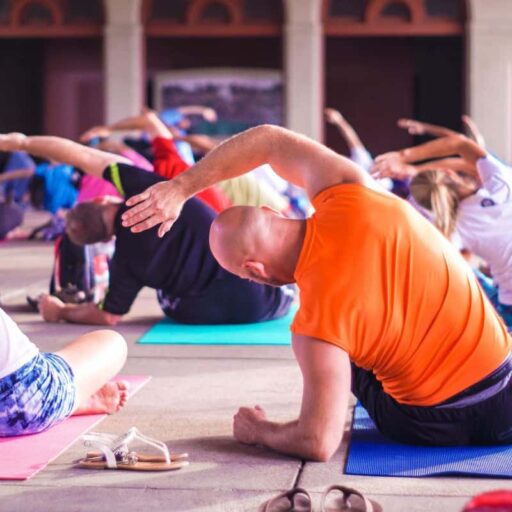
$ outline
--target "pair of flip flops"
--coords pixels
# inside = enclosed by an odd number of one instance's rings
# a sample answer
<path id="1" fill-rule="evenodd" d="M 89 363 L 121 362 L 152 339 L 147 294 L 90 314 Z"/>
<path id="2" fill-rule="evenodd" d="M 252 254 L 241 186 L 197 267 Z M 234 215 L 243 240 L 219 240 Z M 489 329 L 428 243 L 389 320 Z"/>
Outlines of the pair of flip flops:
<path id="1" fill-rule="evenodd" d="M 140 433 L 137 428 L 133 427 L 120 436 L 109 434 L 92 432 L 83 436 L 84 445 L 93 449 L 95 451 L 89 451 L 84 458 L 78 461 L 78 467 L 92 469 L 113 469 L 143 471 L 167 471 L 181 469 L 189 464 L 187 453 L 175 454 L 170 454 L 166 445 L 162 442 L 148 437 Z M 149 454 L 131 450 L 128 446 L 132 443 L 148 446 L 156 450 L 158 454 Z"/>
<path id="2" fill-rule="evenodd" d="M 332 485 L 326 489 L 322 495 L 320 506 L 320 512 L 381 512 L 382 508 L 379 504 L 365 497 L 357 490 L 339 485 Z M 313 503 L 310 494 L 303 488 L 297 487 L 282 493 L 269 500 L 264 506 L 263 512 L 313 512 Z"/>

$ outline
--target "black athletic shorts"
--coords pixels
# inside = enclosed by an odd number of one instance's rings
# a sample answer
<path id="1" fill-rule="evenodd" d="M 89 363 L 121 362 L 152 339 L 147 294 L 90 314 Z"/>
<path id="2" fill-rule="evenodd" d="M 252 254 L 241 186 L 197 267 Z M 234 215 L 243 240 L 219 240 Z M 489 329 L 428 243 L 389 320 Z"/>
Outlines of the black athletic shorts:
<path id="1" fill-rule="evenodd" d="M 367 410 L 380 432 L 394 441 L 410 444 L 446 446 L 465 445 L 489 445 L 512 444 L 512 356 L 509 356 L 501 366 L 481 381 L 442 403 L 435 406 L 413 406 L 401 404 L 384 392 L 381 384 L 372 372 L 364 370 L 352 364 L 352 391 Z"/>
<path id="2" fill-rule="evenodd" d="M 175 297 L 161 290 L 156 291 L 160 306 L 165 314 L 177 322 L 192 324 L 233 324 L 258 322 L 279 318 L 287 314 L 294 299 L 295 293 L 294 287 L 274 287 L 267 285 L 263 285 L 225 273 L 222 277 L 213 281 L 204 292 L 183 297 Z"/>

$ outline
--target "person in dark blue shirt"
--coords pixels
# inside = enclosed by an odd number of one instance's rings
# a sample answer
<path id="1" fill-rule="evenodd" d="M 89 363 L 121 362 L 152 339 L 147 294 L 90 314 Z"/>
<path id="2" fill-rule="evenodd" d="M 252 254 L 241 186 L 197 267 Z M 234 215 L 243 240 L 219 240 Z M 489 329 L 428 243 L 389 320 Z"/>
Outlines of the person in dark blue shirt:
<path id="1" fill-rule="evenodd" d="M 67 234 L 73 242 L 82 245 L 103 241 L 116 236 L 116 246 L 110 267 L 109 289 L 101 304 L 64 304 L 54 296 L 44 296 L 38 305 L 45 320 L 108 325 L 116 324 L 129 310 L 139 291 L 145 286 L 156 289 L 161 307 L 166 315 L 179 322 L 196 324 L 247 323 L 263 321 L 281 317 L 287 313 L 294 298 L 292 290 L 251 282 L 229 273 L 218 264 L 209 248 L 209 231 L 216 214 L 205 204 L 193 197 L 185 204 L 182 215 L 171 231 L 160 239 L 156 229 L 137 235 L 122 226 L 121 217 L 127 207 L 119 199 L 106 197 L 99 200 L 81 203 L 68 213 Z M 132 166 L 121 156 L 103 152 L 55 137 L 25 137 L 19 133 L 0 137 L 0 148 L 13 146 L 23 148 L 31 154 L 60 161 L 82 169 L 87 173 L 110 181 L 125 198 L 141 193 L 148 187 L 165 179 Z"/>

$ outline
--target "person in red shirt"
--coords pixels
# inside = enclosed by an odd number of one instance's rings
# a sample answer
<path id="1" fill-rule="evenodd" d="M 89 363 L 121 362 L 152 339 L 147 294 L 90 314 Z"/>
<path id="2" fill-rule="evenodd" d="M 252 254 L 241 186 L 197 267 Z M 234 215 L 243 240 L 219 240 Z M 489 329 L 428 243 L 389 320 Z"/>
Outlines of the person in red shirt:
<path id="1" fill-rule="evenodd" d="M 153 165 L 155 173 L 169 181 L 188 169 L 190 165 L 181 158 L 177 150 L 172 133 L 169 129 L 159 118 L 155 112 L 147 111 L 138 116 L 127 118 L 108 126 L 97 126 L 90 129 L 81 136 L 80 140 L 85 143 L 97 137 L 108 137 L 113 131 L 130 130 L 141 130 L 148 134 L 151 140 L 154 157 Z M 200 191 L 196 196 L 210 206 L 214 211 L 219 212 L 230 206 L 230 201 L 218 187 L 212 186 Z"/>

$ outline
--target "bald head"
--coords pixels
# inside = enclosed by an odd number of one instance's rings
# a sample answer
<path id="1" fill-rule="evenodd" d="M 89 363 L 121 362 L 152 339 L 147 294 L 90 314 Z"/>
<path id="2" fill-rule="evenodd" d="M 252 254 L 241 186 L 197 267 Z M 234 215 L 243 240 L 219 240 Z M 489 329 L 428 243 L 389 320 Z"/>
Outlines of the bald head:
<path id="1" fill-rule="evenodd" d="M 213 253 L 216 258 L 223 267 L 232 272 L 238 274 L 235 269 L 241 267 L 245 260 L 253 258 L 261 238 L 261 232 L 265 230 L 266 221 L 264 211 L 259 208 L 246 206 L 235 206 L 224 211 L 216 218 L 212 224 L 210 231 L 210 246 Z"/>
<path id="2" fill-rule="evenodd" d="M 231 272 L 243 278 L 247 278 L 258 282 L 278 286 L 293 282 L 293 274 L 296 257 L 302 245 L 302 239 L 294 233 L 299 234 L 296 223 L 299 221 L 284 218 L 270 209 L 245 206 L 236 206 L 223 211 L 213 222 L 210 231 L 210 245 L 212 252 L 222 267 Z M 298 250 L 294 250 L 292 246 L 296 246 Z"/>

